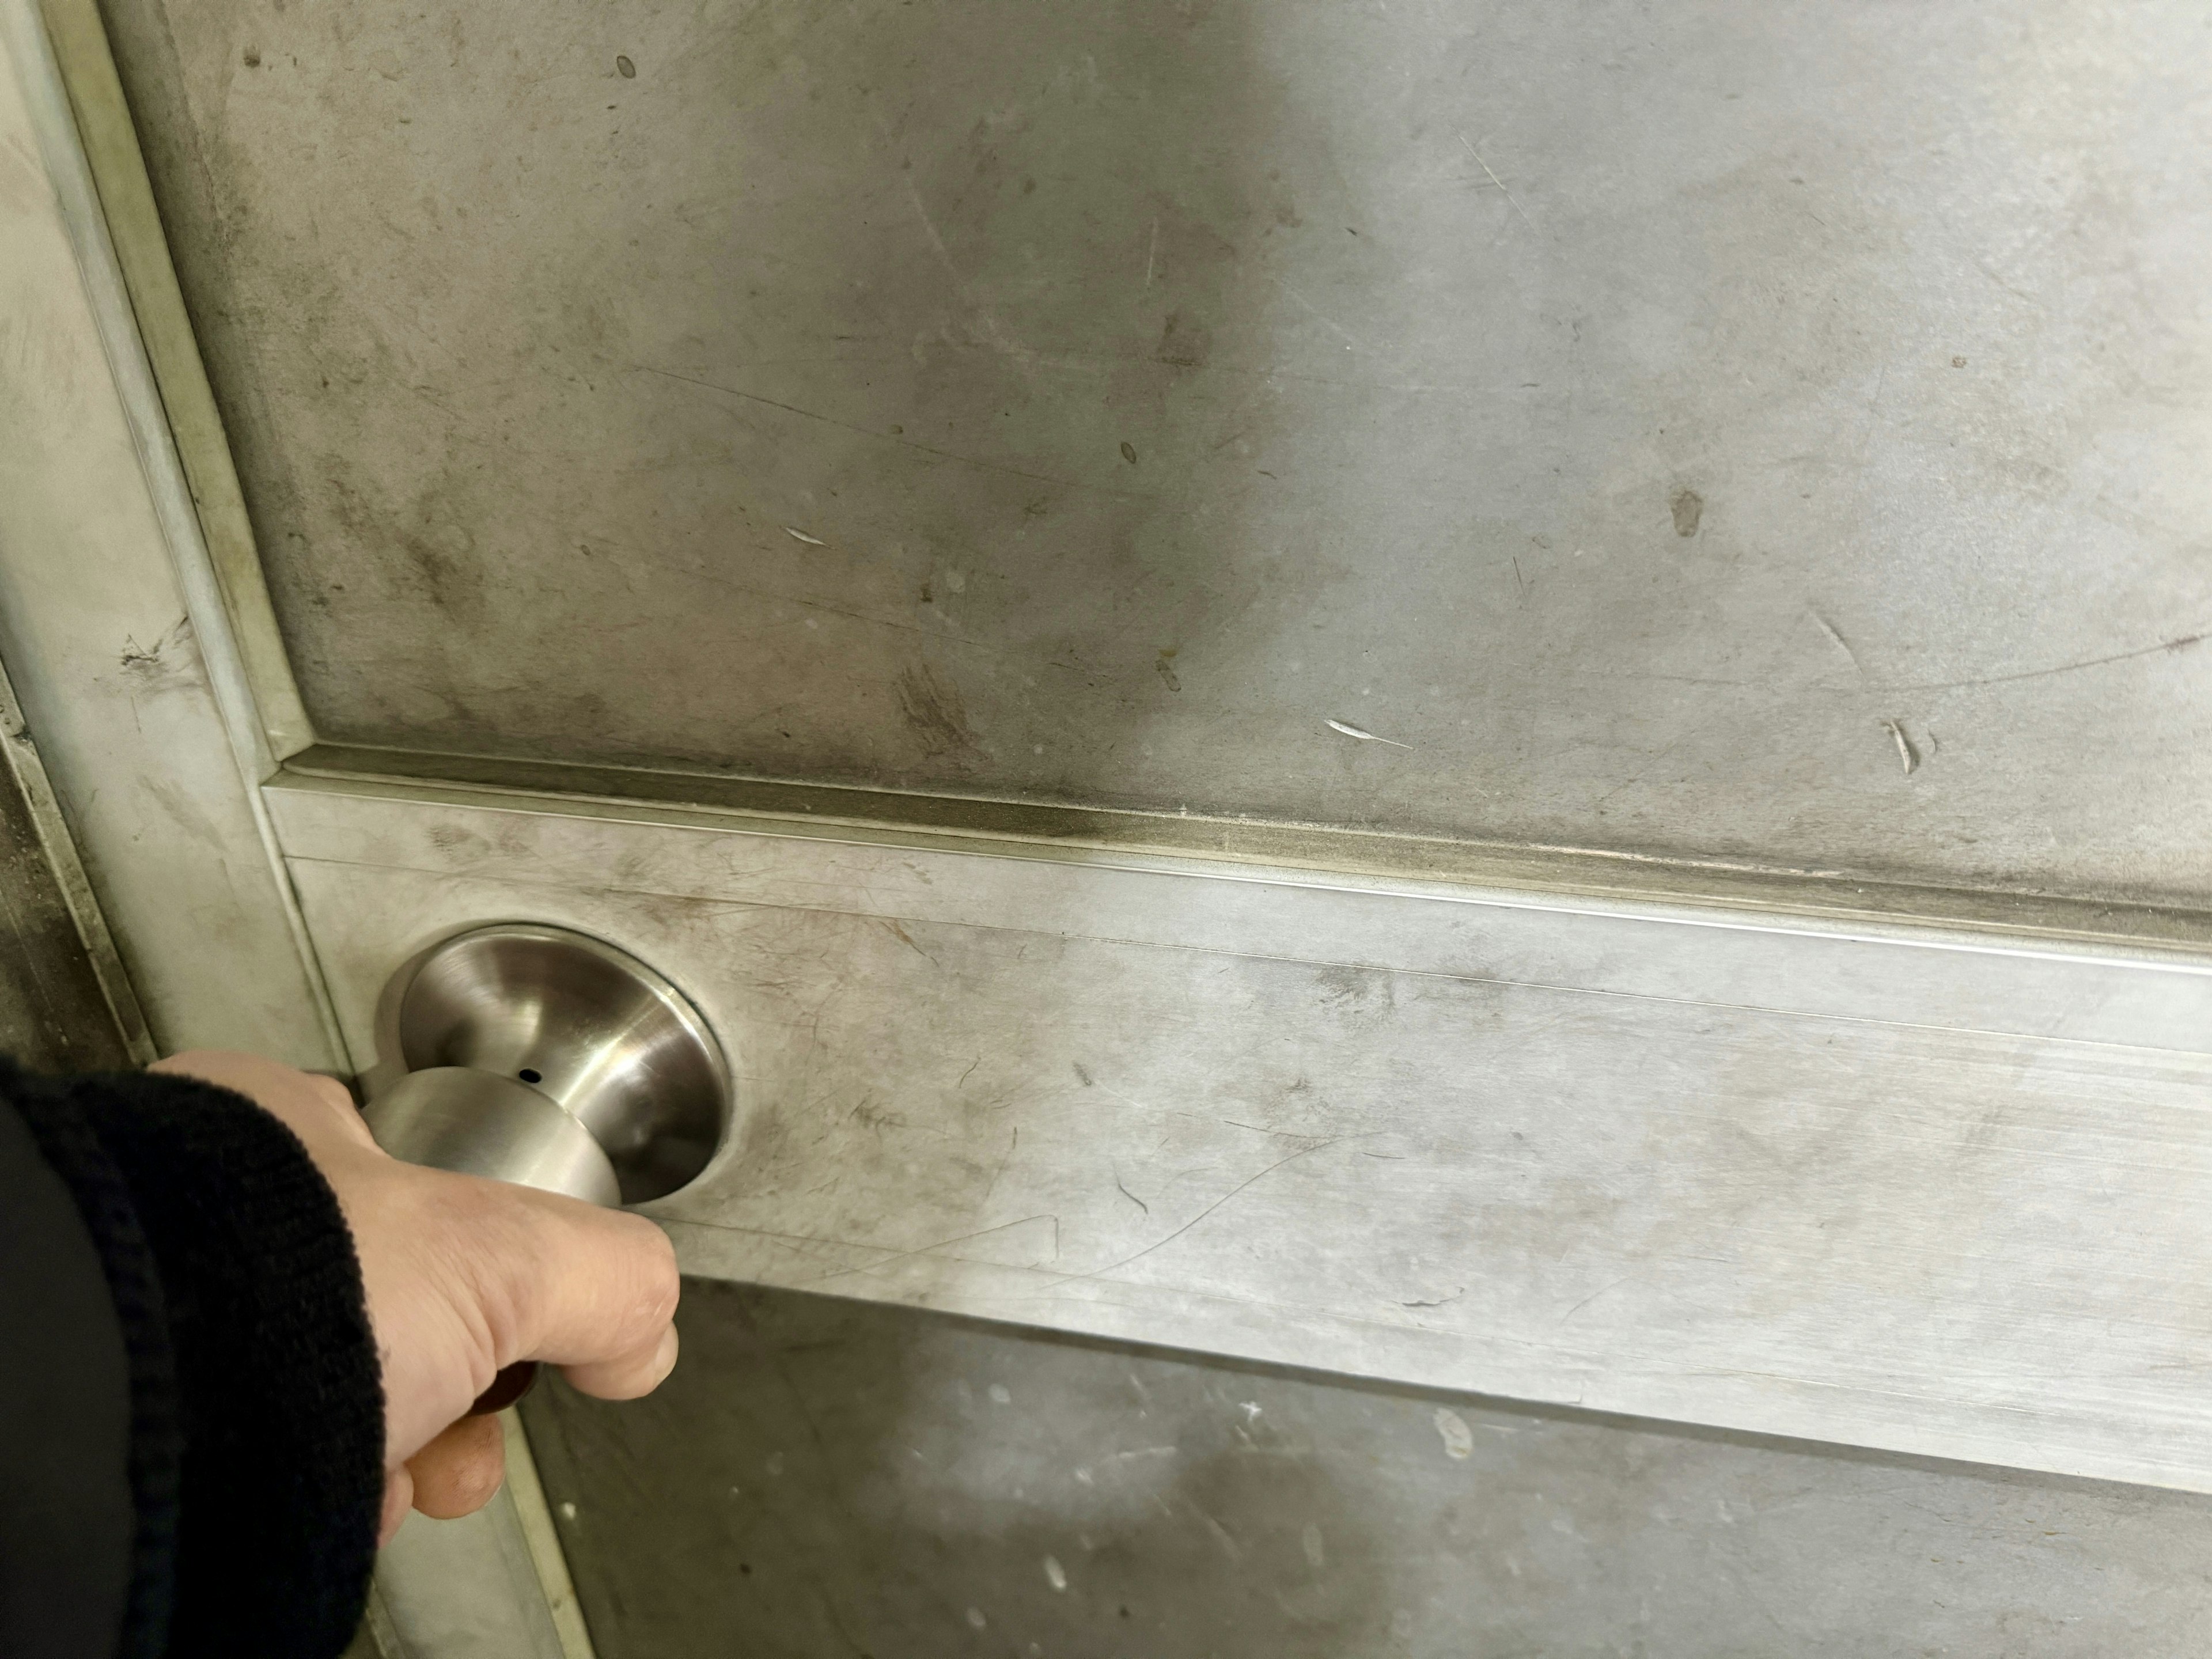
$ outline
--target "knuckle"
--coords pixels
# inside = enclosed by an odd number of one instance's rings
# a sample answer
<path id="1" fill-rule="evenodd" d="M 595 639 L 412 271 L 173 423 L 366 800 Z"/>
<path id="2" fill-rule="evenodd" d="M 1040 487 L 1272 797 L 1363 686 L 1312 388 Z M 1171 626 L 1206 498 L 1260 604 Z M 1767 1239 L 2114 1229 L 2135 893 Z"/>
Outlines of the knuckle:
<path id="1" fill-rule="evenodd" d="M 681 1283 L 671 1253 L 656 1261 L 644 1277 L 637 1300 L 649 1320 L 656 1325 L 667 1323 L 673 1317 L 680 1298 Z"/>

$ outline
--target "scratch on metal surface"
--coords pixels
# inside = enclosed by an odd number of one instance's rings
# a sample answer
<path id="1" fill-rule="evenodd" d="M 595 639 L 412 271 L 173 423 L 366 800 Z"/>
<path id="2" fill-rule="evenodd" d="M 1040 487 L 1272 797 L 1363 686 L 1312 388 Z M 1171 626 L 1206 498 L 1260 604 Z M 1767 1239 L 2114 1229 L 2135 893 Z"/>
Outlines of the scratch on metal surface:
<path id="1" fill-rule="evenodd" d="M 925 628 L 738 581 L 712 570 L 681 562 L 652 546 L 597 535 L 591 539 L 616 550 L 630 553 L 659 564 L 688 580 L 702 582 L 734 592 L 874 626 L 921 635 L 933 641 L 946 641 L 1000 655 L 1005 654 L 997 646 L 937 628 Z M 748 394 L 678 376 L 665 377 L 744 398 L 751 397 Z M 789 407 L 763 399 L 753 399 L 782 410 Z M 846 422 L 832 422 L 836 425 L 859 432 L 866 429 L 848 427 Z M 642 372 L 665 374 L 665 371 L 640 368 Z M 792 625 L 775 624 L 775 629 Z"/>
<path id="2" fill-rule="evenodd" d="M 1561 1317 L 1559 1322 L 1562 1327 L 1584 1309 L 1598 1299 L 1629 1282 L 1635 1275 L 1626 1275 L 1601 1287 L 1579 1301 Z"/>
<path id="3" fill-rule="evenodd" d="M 1843 653 L 1855 671 L 1863 677 L 1864 670 L 1851 646 L 1840 632 L 1818 608 L 1808 605 L 1808 611 L 1829 640 Z"/>
<path id="4" fill-rule="evenodd" d="M 1361 741 L 1376 743 L 1411 750 L 1413 745 L 1382 737 L 1364 729 L 1334 719 L 1328 719 L 1324 721 L 1329 728 L 1341 734 Z"/>
<path id="5" fill-rule="evenodd" d="M 1359 344 L 1356 337 L 1279 276 L 1276 280 L 1281 289 L 1325 326 L 1346 342 L 1347 349 L 1357 349 Z"/>
<path id="6" fill-rule="evenodd" d="M 1893 738 L 1904 772 L 1908 777 L 1916 771 L 1919 760 L 1918 754 L 1905 733 L 1900 722 L 1894 720 L 1882 721 L 1884 727 Z"/>
<path id="7" fill-rule="evenodd" d="M 1179 1449 L 1172 1445 L 1159 1445 L 1127 1450 L 1113 1453 L 1097 1460 L 1097 1467 L 1102 1468 L 1141 1458 L 1176 1455 Z"/>
<path id="8" fill-rule="evenodd" d="M 1498 188 L 1532 230 L 1536 228 L 1520 203 L 1481 155 L 1476 146 L 1468 140 L 1463 132 L 1458 132 L 1456 136 L 1487 175 L 1492 184 Z"/>
<path id="9" fill-rule="evenodd" d="M 934 957 L 918 944 L 907 932 L 898 921 L 890 918 L 879 918 L 882 923 L 890 933 L 916 953 L 941 969 L 941 965 Z"/>
<path id="10" fill-rule="evenodd" d="M 1056 1214 L 1039 1214 L 938 1241 L 905 1251 L 886 1255 L 882 1261 L 842 1267 L 816 1278 L 788 1280 L 793 1288 L 804 1288 L 854 1276 L 873 1276 L 903 1261 L 931 1255 L 964 1243 L 1041 1221 L 1051 1223 L 1054 1231 L 1054 1256 L 1057 1258 L 1059 1218 Z M 808 1239 L 804 1236 L 763 1233 L 761 1237 L 787 1237 L 811 1243 L 825 1243 L 842 1248 L 879 1249 L 884 1247 L 853 1244 L 845 1241 Z M 722 1226 L 713 1223 L 692 1223 L 730 1231 L 753 1233 L 760 1230 Z"/>
<path id="11" fill-rule="evenodd" d="M 1065 477 L 1039 473 L 947 450 L 735 388 L 643 363 L 630 365 L 635 370 L 770 408 L 920 453 L 978 469 L 1089 492 L 1133 500 L 1154 500 L 1147 492 L 1115 489 Z"/>
<path id="12" fill-rule="evenodd" d="M 1975 688 L 2008 684 L 2068 674 L 2162 653 L 2178 653 L 2212 639 L 2212 629 L 2166 640 L 2153 645 L 2040 669 L 1943 682 L 1894 684 L 1875 686 L 1876 690 L 1895 691 L 1918 691 Z"/>
<path id="13" fill-rule="evenodd" d="M 986 1186 L 981 1205 L 987 1206 L 999 1182 L 1018 1148 L 1019 1127 L 1016 1126 L 1012 1130 L 1009 1145 L 1005 1153 L 1000 1157 Z"/>
<path id="14" fill-rule="evenodd" d="M 1192 1508 L 1200 1516 L 1231 1562 L 1241 1561 L 1243 1552 L 1241 1547 L 1218 1520 L 1193 1504 Z"/>
<path id="15" fill-rule="evenodd" d="M 913 205 L 934 252 L 955 281 L 964 288 L 964 279 L 952 259 L 948 248 L 925 204 L 918 188 L 910 179 L 907 182 L 907 189 Z"/>
<path id="16" fill-rule="evenodd" d="M 1272 1127 L 1268 1126 L 1224 1118 L 1212 1118 L 1198 1114 L 1177 1112 L 1175 1115 L 1206 1124 L 1217 1124 L 1272 1136 L 1316 1142 L 1325 1140 L 1328 1137 Z"/>
<path id="17" fill-rule="evenodd" d="M 1124 1267 L 1166 1246 L 1186 1233 L 1256 1183 L 1291 1163 L 1359 1136 L 1340 1137 L 1293 1152 L 1273 1162 L 1206 1206 L 1188 1221 L 1153 1243 L 1127 1257 L 1088 1272 L 1066 1276 L 1063 1283 L 1097 1278 Z"/>

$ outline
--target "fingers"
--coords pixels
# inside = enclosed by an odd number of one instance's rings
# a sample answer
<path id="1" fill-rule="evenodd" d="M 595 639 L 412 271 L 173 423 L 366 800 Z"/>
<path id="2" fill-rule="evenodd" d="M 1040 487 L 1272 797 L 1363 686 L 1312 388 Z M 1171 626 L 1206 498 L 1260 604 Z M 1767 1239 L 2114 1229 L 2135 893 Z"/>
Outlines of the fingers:
<path id="1" fill-rule="evenodd" d="M 580 1390 L 609 1398 L 632 1398 L 656 1386 L 675 1363 L 676 1340 L 672 1322 L 681 1287 L 672 1245 L 659 1229 L 642 1218 L 548 1195 L 532 1194 L 539 1235 L 519 1291 L 517 1333 L 522 1345 L 515 1357 L 538 1358 L 559 1365 Z"/>
<path id="2" fill-rule="evenodd" d="M 411 1502 L 429 1515 L 464 1515 L 484 1503 L 501 1481 L 504 1456 L 492 1419 L 454 1423 L 501 1367 L 526 1359 L 558 1365 L 580 1391 L 608 1398 L 632 1398 L 657 1387 L 675 1364 L 678 1346 L 672 1322 L 680 1286 L 672 1246 L 659 1229 L 644 1219 L 520 1187 L 396 1163 L 377 1150 L 341 1085 L 255 1055 L 198 1050 L 161 1061 L 155 1069 L 229 1088 L 257 1102 L 298 1134 L 331 1187 L 351 1231 L 384 1372 L 387 1457 L 405 1464 L 387 1493 L 386 1534 Z"/>
<path id="3" fill-rule="evenodd" d="M 450 1425 L 410 1459 L 404 1468 L 411 1481 L 412 1507 L 434 1518 L 448 1519 L 472 1513 L 484 1505 L 496 1493 L 504 1478 L 504 1436 L 498 1417 L 488 1415 L 464 1417 Z"/>
<path id="4" fill-rule="evenodd" d="M 564 1366 L 563 1375 L 580 1392 L 605 1399 L 622 1400 L 637 1398 L 655 1389 L 674 1368 L 678 1351 L 678 1332 L 672 1324 L 665 1328 L 649 1350 L 641 1349 L 611 1360 Z"/>

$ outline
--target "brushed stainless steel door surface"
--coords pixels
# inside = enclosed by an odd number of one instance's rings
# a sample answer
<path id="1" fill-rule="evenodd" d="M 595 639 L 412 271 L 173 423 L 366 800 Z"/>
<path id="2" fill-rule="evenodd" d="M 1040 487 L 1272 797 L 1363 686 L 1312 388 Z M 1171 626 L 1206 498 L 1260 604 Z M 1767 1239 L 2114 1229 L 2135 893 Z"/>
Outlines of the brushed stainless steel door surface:
<path id="1" fill-rule="evenodd" d="M 325 741 L 648 765 L 1397 830 L 2203 904 L 2208 678 L 2212 205 L 2211 46 L 2195 9 L 2179 5 L 1316 3 L 1310 0 L 793 4 L 495 6 L 466 13 L 111 0 L 106 9 L 307 702 Z"/>

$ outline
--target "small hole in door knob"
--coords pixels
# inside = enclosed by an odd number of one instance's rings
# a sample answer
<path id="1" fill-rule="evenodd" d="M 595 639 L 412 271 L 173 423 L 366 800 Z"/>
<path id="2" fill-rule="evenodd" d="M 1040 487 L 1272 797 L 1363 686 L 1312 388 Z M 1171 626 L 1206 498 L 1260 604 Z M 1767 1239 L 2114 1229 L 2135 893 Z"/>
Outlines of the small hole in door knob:
<path id="1" fill-rule="evenodd" d="M 382 1145 L 399 1157 L 564 1191 L 597 1200 L 611 1183 L 626 1205 L 665 1197 L 697 1176 L 718 1148 L 730 1117 L 729 1075 L 720 1047 L 701 1016 L 676 987 L 620 948 L 571 930 L 542 924 L 505 923 L 460 932 L 404 966 L 393 986 L 392 1031 L 404 1071 L 368 1107 L 369 1126 Z"/>

